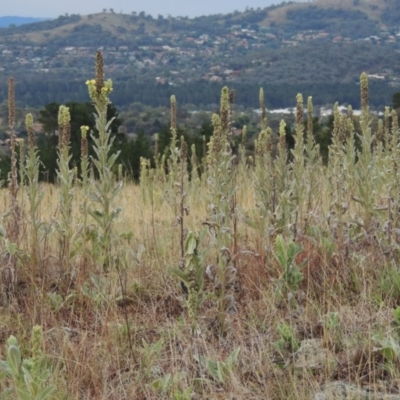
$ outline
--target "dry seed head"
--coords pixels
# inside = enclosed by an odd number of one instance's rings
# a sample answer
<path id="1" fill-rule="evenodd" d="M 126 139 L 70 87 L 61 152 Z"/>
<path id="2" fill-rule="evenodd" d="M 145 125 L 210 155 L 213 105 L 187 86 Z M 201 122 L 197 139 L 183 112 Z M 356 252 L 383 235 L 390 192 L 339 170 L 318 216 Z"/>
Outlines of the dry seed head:
<path id="1" fill-rule="evenodd" d="M 229 96 L 229 104 L 232 106 L 234 104 L 236 92 L 233 88 L 231 91 L 230 89 Z"/>
<path id="2" fill-rule="evenodd" d="M 361 106 L 363 111 L 367 111 L 368 107 L 369 100 L 368 83 L 368 78 L 367 73 L 363 72 L 360 77 L 361 97 Z"/>
<path id="3" fill-rule="evenodd" d="M 175 95 L 172 95 L 170 99 L 171 113 L 171 128 L 172 130 L 176 130 L 177 123 L 176 112 L 176 99 Z"/>
<path id="4" fill-rule="evenodd" d="M 13 129 L 15 124 L 15 93 L 14 84 L 14 80 L 11 76 L 11 78 L 9 78 L 8 98 L 9 118 L 9 126 L 12 130 Z"/>
<path id="5" fill-rule="evenodd" d="M 28 142 L 29 148 L 34 148 L 35 146 L 35 136 L 33 128 L 33 117 L 31 113 L 28 113 L 26 116 L 25 123 L 28 136 Z"/>
<path id="6" fill-rule="evenodd" d="M 229 90 L 227 86 L 226 86 L 222 88 L 221 95 L 220 119 L 221 130 L 224 135 L 227 133 L 228 125 L 229 104 Z"/>
<path id="7" fill-rule="evenodd" d="M 186 142 L 182 139 L 181 146 L 180 158 L 182 163 L 184 163 L 187 157 L 187 146 Z"/>
<path id="8" fill-rule="evenodd" d="M 104 73 L 103 60 L 103 56 L 101 51 L 97 51 L 96 55 L 95 70 L 95 75 L 96 91 L 98 96 L 100 96 L 102 91 L 102 89 L 104 86 Z"/>
<path id="9" fill-rule="evenodd" d="M 261 113 L 261 117 L 262 129 L 265 129 L 266 127 L 266 109 L 264 97 L 264 93 L 263 88 L 260 88 L 259 98 Z"/>
<path id="10" fill-rule="evenodd" d="M 296 123 L 297 125 L 301 125 L 303 122 L 303 98 L 302 94 L 299 93 L 296 97 L 297 101 L 296 114 Z"/>
<path id="11" fill-rule="evenodd" d="M 89 130 L 89 127 L 87 126 L 81 126 L 81 157 L 83 158 L 87 158 L 88 156 L 88 143 L 87 134 Z"/>

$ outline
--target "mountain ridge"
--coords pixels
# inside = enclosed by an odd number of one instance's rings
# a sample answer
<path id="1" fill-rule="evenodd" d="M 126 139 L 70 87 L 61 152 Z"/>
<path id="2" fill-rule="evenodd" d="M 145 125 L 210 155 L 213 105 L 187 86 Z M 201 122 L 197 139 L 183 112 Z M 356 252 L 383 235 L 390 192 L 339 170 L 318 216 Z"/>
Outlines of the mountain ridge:
<path id="1" fill-rule="evenodd" d="M 6 15 L 8 16 L 0 16 L 0 28 L 6 28 L 12 25 L 19 26 L 27 24 L 35 23 L 45 21 L 50 19 L 48 18 L 47 18 L 25 17 Z"/>

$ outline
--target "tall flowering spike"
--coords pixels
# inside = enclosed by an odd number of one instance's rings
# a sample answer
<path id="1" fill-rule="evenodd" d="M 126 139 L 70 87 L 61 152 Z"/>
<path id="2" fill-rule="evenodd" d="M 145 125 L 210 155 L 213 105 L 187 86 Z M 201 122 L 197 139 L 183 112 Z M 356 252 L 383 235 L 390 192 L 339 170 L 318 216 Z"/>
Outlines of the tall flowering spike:
<path id="1" fill-rule="evenodd" d="M 266 149 L 267 153 L 271 154 L 272 152 L 272 132 L 271 128 L 268 127 L 266 130 Z"/>
<path id="2" fill-rule="evenodd" d="M 312 96 L 310 96 L 308 97 L 307 108 L 307 135 L 311 137 L 312 137 L 313 133 L 313 109 Z"/>
<path id="3" fill-rule="evenodd" d="M 96 90 L 98 95 L 101 95 L 102 88 L 104 87 L 104 74 L 103 59 L 103 55 L 101 51 L 97 51 L 96 57 L 95 68 L 95 76 Z"/>
<path id="4" fill-rule="evenodd" d="M 59 135 L 59 148 L 68 146 L 69 142 L 70 130 L 70 115 L 69 108 L 63 105 L 61 105 L 59 109 L 58 117 Z"/>
<path id="5" fill-rule="evenodd" d="M 351 105 L 348 106 L 347 119 L 347 130 L 350 135 L 354 130 L 354 116 L 353 109 Z"/>
<path id="6" fill-rule="evenodd" d="M 267 137 L 266 130 L 262 130 L 259 135 L 258 138 L 259 139 L 255 142 L 256 150 L 256 154 L 261 158 L 266 154 L 267 146 Z"/>
<path id="7" fill-rule="evenodd" d="M 154 136 L 155 147 L 154 154 L 155 158 L 158 159 L 159 147 L 159 135 L 157 132 Z"/>
<path id="8" fill-rule="evenodd" d="M 23 138 L 19 138 L 18 140 L 17 138 L 17 145 L 19 146 L 20 158 L 20 162 L 23 166 L 25 158 L 25 140 Z"/>
<path id="9" fill-rule="evenodd" d="M 226 86 L 222 88 L 221 95 L 220 117 L 221 130 L 224 135 L 228 134 L 227 133 L 228 127 L 229 106 L 229 90 L 227 86 Z"/>
<path id="10" fill-rule="evenodd" d="M 9 80 L 8 100 L 9 116 L 9 125 L 10 129 L 13 129 L 15 125 L 15 94 L 14 83 L 14 79 L 11 77 Z"/>
<path id="11" fill-rule="evenodd" d="M 183 137 L 181 141 L 181 146 L 180 155 L 181 163 L 185 163 L 187 156 L 187 145 Z"/>
<path id="12" fill-rule="evenodd" d="M 385 109 L 384 118 L 384 122 L 385 130 L 390 130 L 390 107 L 386 106 Z"/>
<path id="13" fill-rule="evenodd" d="M 263 88 L 260 88 L 259 97 L 260 106 L 261 112 L 261 119 L 262 129 L 265 129 L 266 127 L 266 109 L 264 96 L 264 92 Z"/>
<path id="14" fill-rule="evenodd" d="M 175 95 L 172 95 L 170 99 L 171 113 L 171 129 L 176 131 L 177 126 L 177 122 L 176 105 L 176 99 Z"/>
<path id="15" fill-rule="evenodd" d="M 13 217 L 7 228 L 7 232 L 9 237 L 12 242 L 17 242 L 19 237 L 20 227 L 20 221 L 19 208 L 17 200 L 18 184 L 17 158 L 16 149 L 16 140 L 14 128 L 15 122 L 15 102 L 14 79 L 10 77 L 9 82 L 8 98 L 9 114 L 10 142 L 11 160 L 11 172 L 9 175 L 9 190 L 11 209 Z M 12 262 L 15 263 L 15 256 Z"/>
<path id="16" fill-rule="evenodd" d="M 233 105 L 235 101 L 236 92 L 233 88 L 231 91 L 230 89 L 229 96 L 229 104 L 232 106 Z"/>
<path id="17" fill-rule="evenodd" d="M 221 148 L 221 143 L 222 139 L 221 134 L 222 126 L 220 116 L 217 114 L 213 114 L 212 119 L 213 130 L 212 143 L 212 152 L 210 148 L 210 153 L 217 154 L 220 152 Z"/>
<path id="18" fill-rule="evenodd" d="M 368 81 L 368 77 L 366 73 L 364 72 L 363 72 L 360 77 L 361 97 L 361 105 L 363 112 L 364 112 L 368 111 L 369 97 Z"/>
<path id="19" fill-rule="evenodd" d="M 340 130 L 340 121 L 341 115 L 340 117 L 339 105 L 337 101 L 334 105 L 333 114 L 334 118 L 333 123 L 333 135 L 334 137 L 338 137 Z"/>
<path id="20" fill-rule="evenodd" d="M 89 130 L 89 127 L 87 126 L 81 126 L 81 157 L 84 158 L 88 157 L 88 145 L 87 134 Z"/>
<path id="21" fill-rule="evenodd" d="M 347 117 L 343 114 L 344 115 L 340 115 L 339 126 L 338 138 L 341 143 L 343 143 L 346 141 L 347 125 L 348 127 L 347 121 Z"/>
<path id="22" fill-rule="evenodd" d="M 398 135 L 399 132 L 398 117 L 396 110 L 392 110 L 391 114 L 392 120 L 392 135 Z"/>
<path id="23" fill-rule="evenodd" d="M 348 118 L 351 119 L 352 122 L 354 117 L 353 109 L 351 105 L 349 105 L 348 108 Z"/>
<path id="24" fill-rule="evenodd" d="M 111 78 L 104 82 L 103 56 L 99 50 L 96 55 L 95 79 L 90 80 L 86 81 L 88 87 L 89 95 L 91 99 L 98 107 L 103 108 L 110 103 L 108 96 L 113 90 Z"/>
<path id="25" fill-rule="evenodd" d="M 380 118 L 378 121 L 378 126 L 376 138 L 377 143 L 379 143 L 383 142 L 383 137 L 384 127 L 383 122 Z"/>
<path id="26" fill-rule="evenodd" d="M 303 98 L 302 94 L 299 93 L 296 97 L 297 102 L 296 113 L 296 123 L 297 125 L 301 125 L 303 122 Z"/>
<path id="27" fill-rule="evenodd" d="M 241 137 L 242 141 L 242 145 L 245 145 L 247 140 L 247 127 L 245 124 L 242 129 L 242 135 Z"/>
<path id="28" fill-rule="evenodd" d="M 31 113 L 28 113 L 26 116 L 25 123 L 28 136 L 28 144 L 30 149 L 33 149 L 35 146 L 35 136 L 33 128 L 33 117 Z"/>
<path id="29" fill-rule="evenodd" d="M 286 129 L 286 124 L 284 120 L 282 119 L 280 123 L 279 132 L 279 147 L 282 149 L 286 147 L 286 132 L 285 127 Z"/>

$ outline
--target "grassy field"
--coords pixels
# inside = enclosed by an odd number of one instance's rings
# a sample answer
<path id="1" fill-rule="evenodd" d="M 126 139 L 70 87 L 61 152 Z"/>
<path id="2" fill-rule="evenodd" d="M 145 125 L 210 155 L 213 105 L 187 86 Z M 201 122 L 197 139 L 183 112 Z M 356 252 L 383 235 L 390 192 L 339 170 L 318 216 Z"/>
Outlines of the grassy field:
<path id="1" fill-rule="evenodd" d="M 397 115 L 388 109 L 376 132 L 371 131 L 372 118 L 368 110 L 368 82 L 365 74 L 361 78 L 362 117 L 354 118 L 350 107 L 346 116 L 334 108 L 335 120 L 328 165 L 323 165 L 312 135 L 312 100 L 305 107 L 301 94 L 297 98 L 295 149 L 289 153 L 286 148 L 284 120 L 278 133 L 271 132 L 264 112 L 254 154 L 248 155 L 243 144 L 234 152 L 231 147 L 232 93 L 225 87 L 221 94 L 221 112 L 213 117 L 214 132 L 205 163 L 198 168 L 190 150 L 176 135 L 176 101 L 171 99 L 171 144 L 168 154 L 156 157 L 154 169 L 147 160 L 142 160 L 141 183 L 126 182 L 111 149 L 105 114 L 112 83 L 103 79 L 101 53 L 97 55 L 96 80 L 88 81 L 89 94 L 97 109 L 96 156 L 91 161 L 87 155 L 87 129 L 82 127 L 82 159 L 79 176 L 69 165 L 69 110 L 61 106 L 59 117 L 59 183 L 53 186 L 37 182 L 40 155 L 35 150 L 31 116 L 26 120 L 30 141 L 22 163 L 16 160 L 17 147 L 13 138 L 14 115 L 13 85 L 10 81 L 10 120 L 12 167 L 8 187 L 0 191 L 2 222 L 1 236 L 0 391 L 15 399 L 397 399 L 400 387 L 400 288 L 399 257 L 400 177 Z M 259 93 L 261 109 L 265 110 L 263 92 Z"/>

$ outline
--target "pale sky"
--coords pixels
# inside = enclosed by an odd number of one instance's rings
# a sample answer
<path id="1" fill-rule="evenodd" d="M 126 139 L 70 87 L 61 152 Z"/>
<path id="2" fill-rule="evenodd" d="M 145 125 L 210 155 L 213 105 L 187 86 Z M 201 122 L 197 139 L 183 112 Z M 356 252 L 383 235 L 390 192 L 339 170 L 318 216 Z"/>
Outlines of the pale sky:
<path id="1" fill-rule="evenodd" d="M 143 11 L 154 16 L 161 14 L 165 16 L 169 14 L 173 16 L 187 16 L 192 17 L 196 16 L 231 12 L 235 10 L 244 11 L 246 7 L 263 8 L 275 4 L 281 3 L 281 0 L 149 0 L 145 1 L 141 0 L 70 0 L 66 1 L 52 0 L 14 0 L 10 1 L 3 1 L 0 10 L 0 16 L 48 17 L 53 18 L 66 13 L 83 15 L 100 12 L 105 8 L 107 9 L 112 8 L 117 14 L 121 11 L 128 14 L 134 11 L 138 12 Z"/>

